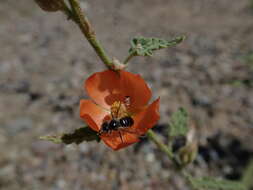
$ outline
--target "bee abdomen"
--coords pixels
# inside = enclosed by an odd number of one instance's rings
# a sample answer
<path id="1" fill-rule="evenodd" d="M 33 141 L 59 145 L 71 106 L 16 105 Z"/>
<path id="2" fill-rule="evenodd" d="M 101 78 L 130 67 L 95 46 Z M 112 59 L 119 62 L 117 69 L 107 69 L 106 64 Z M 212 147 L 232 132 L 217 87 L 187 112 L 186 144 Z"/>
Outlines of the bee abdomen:
<path id="1" fill-rule="evenodd" d="M 112 119 L 114 120 L 111 120 L 109 124 L 109 128 L 112 130 L 117 130 L 120 126 L 120 122 L 118 120 Z"/>
<path id="2" fill-rule="evenodd" d="M 120 119 L 120 125 L 123 127 L 129 127 L 133 125 L 134 123 L 134 121 L 131 117 L 127 116 L 128 117 L 124 117 Z"/>

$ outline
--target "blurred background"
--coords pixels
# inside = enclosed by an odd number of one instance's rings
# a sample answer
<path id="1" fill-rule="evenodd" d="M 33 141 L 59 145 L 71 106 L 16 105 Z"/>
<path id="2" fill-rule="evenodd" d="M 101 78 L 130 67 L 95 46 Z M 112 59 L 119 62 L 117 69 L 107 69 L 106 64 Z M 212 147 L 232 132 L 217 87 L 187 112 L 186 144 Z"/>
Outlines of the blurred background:
<path id="1" fill-rule="evenodd" d="M 101 190 L 129 190 L 136 189 L 161 190 L 165 189 L 182 190 L 189 189 L 180 177 L 171 170 L 171 162 L 150 142 L 146 140 L 115 153 L 101 143 L 83 143 L 79 146 L 75 145 L 64 146 L 38 140 L 39 136 L 71 131 L 84 125 L 79 116 L 79 100 L 87 97 L 82 87 L 85 79 L 94 72 L 101 71 L 105 68 L 79 30 L 77 26 L 70 21 L 61 13 L 45 13 L 32 1 L 0 0 L 0 189 L 17 190 Z M 247 0 L 138 0 L 84 0 L 82 5 L 94 27 L 98 36 L 110 55 L 123 60 L 127 55 L 131 39 L 136 36 L 155 37 L 170 39 L 178 35 L 185 34 L 188 38 L 178 46 L 157 52 L 152 58 L 135 57 L 129 66 L 129 71 L 141 74 L 149 84 L 153 91 L 153 97 L 161 97 L 161 119 L 155 129 L 166 140 L 166 127 L 172 113 L 180 107 L 184 107 L 197 127 L 197 137 L 200 143 L 199 154 L 194 164 L 189 167 L 190 171 L 199 176 L 211 175 L 235 180 L 239 179 L 253 155 L 253 38 L 253 0 Z"/>

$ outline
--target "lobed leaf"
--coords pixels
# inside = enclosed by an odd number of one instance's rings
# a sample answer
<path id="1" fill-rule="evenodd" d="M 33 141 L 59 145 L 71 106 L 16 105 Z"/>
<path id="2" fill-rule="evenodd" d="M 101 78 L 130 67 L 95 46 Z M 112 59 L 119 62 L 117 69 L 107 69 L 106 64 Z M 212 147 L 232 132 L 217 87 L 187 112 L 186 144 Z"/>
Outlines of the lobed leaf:
<path id="1" fill-rule="evenodd" d="M 43 136 L 39 138 L 42 140 L 44 140 L 51 141 L 51 142 L 59 144 L 60 143 L 69 144 L 76 143 L 74 144 L 79 144 L 85 141 L 92 141 L 96 140 L 98 143 L 100 140 L 100 138 L 98 134 L 87 126 L 86 126 L 75 130 L 73 133 L 67 133 L 60 135 L 53 135 Z"/>
<path id="2" fill-rule="evenodd" d="M 171 40 L 164 40 L 157 38 L 150 38 L 138 37 L 134 38 L 131 42 L 131 49 L 130 47 L 129 52 L 131 55 L 138 56 L 152 56 L 154 51 L 161 49 L 166 48 L 177 45 L 178 44 L 182 42 L 185 38 L 185 36 L 179 36 Z"/>
<path id="3" fill-rule="evenodd" d="M 171 121 L 169 124 L 169 136 L 172 137 L 181 136 L 179 135 L 185 136 L 188 132 L 188 125 L 187 127 L 188 121 L 188 115 L 187 111 L 183 108 L 178 108 L 180 109 L 176 112 L 172 114 Z"/>
<path id="4" fill-rule="evenodd" d="M 190 177 L 188 176 L 189 181 L 193 188 L 199 190 L 247 190 L 247 188 L 241 183 L 236 181 L 226 180 L 217 179 L 209 177 L 197 178 Z"/>

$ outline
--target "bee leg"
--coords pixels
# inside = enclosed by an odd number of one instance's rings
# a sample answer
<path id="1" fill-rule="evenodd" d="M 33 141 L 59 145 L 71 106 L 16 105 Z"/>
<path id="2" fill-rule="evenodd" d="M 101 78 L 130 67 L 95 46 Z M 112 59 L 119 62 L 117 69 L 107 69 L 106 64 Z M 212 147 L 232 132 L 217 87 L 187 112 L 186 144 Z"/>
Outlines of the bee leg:
<path id="1" fill-rule="evenodd" d="M 119 135 L 121 139 L 121 140 L 123 144 L 123 140 L 122 136 L 121 131 L 117 131 L 119 132 Z"/>
<path id="2" fill-rule="evenodd" d="M 139 135 L 133 131 L 125 130 L 127 129 L 122 129 L 122 131 L 132 134 Z"/>
<path id="3" fill-rule="evenodd" d="M 101 136 L 103 132 L 102 130 L 99 130 L 97 133 L 98 136 Z"/>
<path id="4" fill-rule="evenodd" d="M 143 139 L 146 138 L 146 135 L 142 134 L 144 135 L 140 135 L 139 138 Z"/>

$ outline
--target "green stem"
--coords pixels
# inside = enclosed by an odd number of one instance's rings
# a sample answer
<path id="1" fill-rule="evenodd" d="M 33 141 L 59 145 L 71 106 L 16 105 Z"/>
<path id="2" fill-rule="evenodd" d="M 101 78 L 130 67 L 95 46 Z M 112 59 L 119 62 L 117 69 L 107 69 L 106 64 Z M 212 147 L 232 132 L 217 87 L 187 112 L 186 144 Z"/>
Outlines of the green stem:
<path id="1" fill-rule="evenodd" d="M 129 54 L 127 58 L 124 60 L 123 64 L 127 64 L 130 60 L 132 58 L 137 55 L 133 54 Z"/>
<path id="2" fill-rule="evenodd" d="M 100 43 L 96 38 L 95 32 L 94 32 L 88 19 L 83 13 L 81 9 L 80 4 L 78 0 L 69 0 L 69 2 L 71 6 L 73 17 L 74 18 L 70 17 L 70 18 L 77 23 L 82 32 L 93 48 L 97 54 L 106 66 L 110 69 L 114 68 L 113 67 L 112 61 L 110 59 L 107 55 L 104 49 Z"/>
<path id="3" fill-rule="evenodd" d="M 63 0 L 63 5 L 62 3 L 63 9 L 61 10 L 65 15 L 66 13 L 66 15 L 68 19 L 72 19 L 74 21 L 73 13 L 72 12 Z"/>
<path id="4" fill-rule="evenodd" d="M 172 152 L 164 143 L 160 141 L 155 133 L 151 130 L 150 129 L 147 133 L 148 138 L 154 142 L 160 150 L 164 152 L 168 157 L 168 158 L 174 162 L 175 160 L 174 161 L 174 156 Z"/>
<path id="5" fill-rule="evenodd" d="M 170 160 L 174 163 L 176 167 L 174 169 L 179 172 L 180 175 L 185 178 L 188 184 L 190 185 L 191 183 L 190 179 L 190 175 L 184 170 L 184 168 L 179 165 L 178 165 L 177 161 L 176 161 L 171 149 L 171 148 L 168 147 L 170 146 L 167 146 L 162 142 L 158 139 L 157 135 L 151 130 L 150 129 L 147 133 L 148 138 L 154 142 L 158 148 L 166 154 Z"/>

